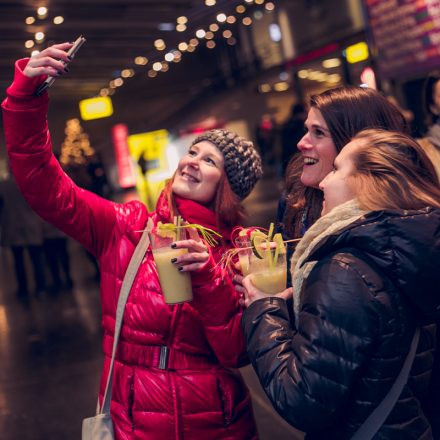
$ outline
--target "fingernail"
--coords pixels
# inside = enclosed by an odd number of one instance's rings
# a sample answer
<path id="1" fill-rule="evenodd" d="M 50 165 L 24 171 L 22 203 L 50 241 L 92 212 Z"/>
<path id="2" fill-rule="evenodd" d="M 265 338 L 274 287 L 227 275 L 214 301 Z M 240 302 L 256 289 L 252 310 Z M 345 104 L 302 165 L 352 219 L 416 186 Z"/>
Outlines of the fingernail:
<path id="1" fill-rule="evenodd" d="M 183 271 L 183 267 L 178 267 L 178 271 L 182 272 Z"/>
<path id="2" fill-rule="evenodd" d="M 177 258 L 172 258 L 171 261 L 171 263 L 175 263 L 177 260 Z"/>
<path id="3" fill-rule="evenodd" d="M 174 248 L 172 249 L 176 248 L 176 244 L 174 243 L 172 243 L 171 246 L 171 248 Z"/>

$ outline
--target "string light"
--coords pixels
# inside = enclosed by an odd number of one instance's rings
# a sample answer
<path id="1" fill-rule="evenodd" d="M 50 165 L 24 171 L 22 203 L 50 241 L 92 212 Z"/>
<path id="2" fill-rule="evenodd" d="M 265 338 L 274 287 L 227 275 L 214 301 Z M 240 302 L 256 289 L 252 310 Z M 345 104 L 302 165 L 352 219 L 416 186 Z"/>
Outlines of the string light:
<path id="1" fill-rule="evenodd" d="M 48 10 L 46 7 L 42 6 L 37 9 L 37 14 L 40 19 L 44 19 L 47 16 Z"/>
<path id="2" fill-rule="evenodd" d="M 62 22 L 64 22 L 64 18 L 61 16 L 56 16 L 55 18 L 54 16 L 53 23 L 57 25 L 64 23 Z"/>
<path id="3" fill-rule="evenodd" d="M 33 24 L 35 22 L 35 18 L 31 16 L 30 16 L 25 19 L 25 23 L 29 25 Z"/>

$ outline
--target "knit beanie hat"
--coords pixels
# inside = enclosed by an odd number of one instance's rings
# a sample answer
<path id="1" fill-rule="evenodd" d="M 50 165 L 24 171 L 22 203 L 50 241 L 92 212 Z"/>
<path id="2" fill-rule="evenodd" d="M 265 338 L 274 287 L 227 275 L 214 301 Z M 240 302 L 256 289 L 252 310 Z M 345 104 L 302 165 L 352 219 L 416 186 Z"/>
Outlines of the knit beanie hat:
<path id="1" fill-rule="evenodd" d="M 256 183 L 263 173 L 261 159 L 259 154 L 254 147 L 252 142 L 248 141 L 234 133 L 224 129 L 214 129 L 201 134 L 193 141 L 192 145 L 205 141 L 211 142 L 222 152 L 224 159 L 224 166 L 225 172 L 232 190 L 240 199 L 246 198 L 252 190 Z"/>

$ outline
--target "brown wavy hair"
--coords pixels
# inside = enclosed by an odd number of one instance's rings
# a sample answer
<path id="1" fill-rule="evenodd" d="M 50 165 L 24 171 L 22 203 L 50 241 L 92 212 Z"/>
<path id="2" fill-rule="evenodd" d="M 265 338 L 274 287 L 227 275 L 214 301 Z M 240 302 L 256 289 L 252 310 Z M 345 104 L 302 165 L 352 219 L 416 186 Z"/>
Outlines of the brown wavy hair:
<path id="1" fill-rule="evenodd" d="M 335 146 L 338 153 L 359 131 L 370 128 L 376 128 L 406 133 L 408 129 L 406 121 L 400 111 L 381 94 L 373 89 L 357 87 L 338 87 L 310 97 L 310 106 L 320 111 L 326 123 Z M 285 229 L 290 236 L 297 237 L 301 235 L 302 224 L 311 225 L 319 218 L 322 208 L 322 192 L 318 189 L 304 186 L 300 181 L 303 165 L 303 157 L 299 154 L 294 156 L 289 163 L 286 172 L 285 184 L 286 202 L 286 209 L 283 221 Z"/>
<path id="2" fill-rule="evenodd" d="M 405 134 L 381 130 L 364 130 L 356 135 L 352 140 L 360 142 L 354 153 L 353 160 L 356 170 L 351 177 L 357 190 L 357 197 L 362 208 L 367 210 L 400 209 L 406 210 L 419 209 L 429 206 L 440 208 L 440 183 L 434 166 L 422 147 L 414 140 Z"/>

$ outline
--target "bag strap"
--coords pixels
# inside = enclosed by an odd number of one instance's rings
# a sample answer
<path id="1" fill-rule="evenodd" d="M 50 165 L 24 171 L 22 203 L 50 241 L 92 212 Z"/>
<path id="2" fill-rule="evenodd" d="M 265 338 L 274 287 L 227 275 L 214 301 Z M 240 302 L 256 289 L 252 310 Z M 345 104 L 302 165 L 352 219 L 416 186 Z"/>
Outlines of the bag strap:
<path id="1" fill-rule="evenodd" d="M 394 407 L 408 380 L 409 374 L 415 357 L 420 335 L 420 327 L 417 327 L 411 343 L 410 349 L 407 355 L 402 368 L 393 385 L 388 393 L 379 405 L 375 409 L 357 431 L 356 431 L 351 440 L 371 440 L 384 423 Z"/>
<path id="2" fill-rule="evenodd" d="M 150 243 L 148 233 L 152 222 L 150 218 L 147 223 L 147 227 L 144 231 L 131 259 L 125 274 L 121 288 L 117 306 L 114 339 L 112 354 L 112 356 L 102 405 L 100 409 L 98 400 L 97 414 L 109 414 L 112 390 L 112 381 L 114 361 L 120 333 L 125 305 L 139 267 Z"/>

